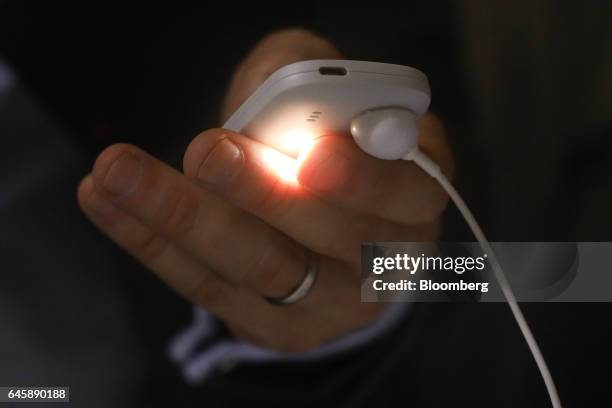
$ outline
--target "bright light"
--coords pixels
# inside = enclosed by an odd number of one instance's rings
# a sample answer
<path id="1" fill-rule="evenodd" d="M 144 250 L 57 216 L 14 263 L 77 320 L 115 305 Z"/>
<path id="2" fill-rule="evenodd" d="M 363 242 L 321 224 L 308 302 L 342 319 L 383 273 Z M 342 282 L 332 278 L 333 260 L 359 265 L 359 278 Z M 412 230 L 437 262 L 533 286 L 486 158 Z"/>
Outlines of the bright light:
<path id="1" fill-rule="evenodd" d="M 307 142 L 301 149 L 298 154 L 296 162 L 297 162 L 297 168 L 299 169 L 302 164 L 309 155 L 313 148 L 315 144 L 316 139 L 314 138 L 313 138 Z"/>
<path id="2" fill-rule="evenodd" d="M 306 146 L 314 139 L 313 133 L 306 129 L 302 128 L 296 129 L 291 129 L 280 134 L 279 139 L 279 150 L 281 150 L 297 156 L 302 150 Z"/>
<path id="3" fill-rule="evenodd" d="M 282 180 L 296 185 L 299 184 L 297 177 L 297 172 L 305 158 L 307 157 L 316 139 L 313 132 L 311 132 L 306 129 L 291 129 L 293 130 L 284 131 L 277 133 L 278 136 L 277 141 L 274 145 L 277 149 L 267 147 L 263 150 L 262 159 L 265 165 L 281 178 Z"/>
<path id="4" fill-rule="evenodd" d="M 262 158 L 266 166 L 279 176 L 283 180 L 292 184 L 298 184 L 297 177 L 298 161 L 278 151 L 271 148 L 265 148 L 263 152 Z"/>

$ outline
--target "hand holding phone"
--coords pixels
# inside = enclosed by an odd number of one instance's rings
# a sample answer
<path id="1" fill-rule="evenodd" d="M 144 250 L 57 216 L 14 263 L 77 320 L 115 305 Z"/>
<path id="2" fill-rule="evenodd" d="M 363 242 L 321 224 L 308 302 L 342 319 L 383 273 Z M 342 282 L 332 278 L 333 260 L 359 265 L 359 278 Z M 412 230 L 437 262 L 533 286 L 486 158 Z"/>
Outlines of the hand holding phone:
<path id="1" fill-rule="evenodd" d="M 251 137 L 225 129 L 213 129 L 196 136 L 185 153 L 183 174 L 133 145 L 118 144 L 105 149 L 79 187 L 79 203 L 89 218 L 107 235 L 193 304 L 206 309 L 223 320 L 236 335 L 262 347 L 282 351 L 305 352 L 359 328 L 372 325 L 386 308 L 383 304 L 358 302 L 360 245 L 362 241 L 433 240 L 438 237 L 441 213 L 446 203 L 446 195 L 435 182 L 412 163 L 380 160 L 365 154 L 347 134 L 329 134 L 312 141 L 308 155 L 296 169 L 298 182 L 288 182 L 271 168 L 265 157 L 277 150 Z M 258 64 L 244 63 L 255 77 L 296 61 L 296 49 L 321 44 L 321 38 L 301 33 L 299 44 L 293 31 L 273 41 L 277 48 L 266 46 L 266 58 L 253 57 L 263 51 L 257 46 L 245 61 L 258 60 Z M 432 155 L 450 173 L 452 160 L 441 123 L 431 115 L 425 114 L 421 121 L 420 148 Z M 311 268 L 311 256 L 317 259 L 318 277 L 308 294 L 292 306 L 274 306 L 265 299 L 285 297 L 297 287 Z M 233 106 L 243 92 L 239 80 L 234 82 L 225 106 Z M 307 59 L 331 58 L 327 55 L 309 55 Z M 268 61 L 275 61 L 279 66 L 271 69 Z"/>

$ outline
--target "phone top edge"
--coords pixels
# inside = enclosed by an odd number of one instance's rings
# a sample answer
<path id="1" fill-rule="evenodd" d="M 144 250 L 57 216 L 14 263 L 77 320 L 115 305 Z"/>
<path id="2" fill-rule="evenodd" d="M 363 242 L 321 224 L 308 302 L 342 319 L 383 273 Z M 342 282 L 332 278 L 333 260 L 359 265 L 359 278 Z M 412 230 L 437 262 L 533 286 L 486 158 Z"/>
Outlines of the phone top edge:
<path id="1" fill-rule="evenodd" d="M 301 73 L 318 71 L 321 67 L 344 68 L 348 74 L 355 72 L 379 74 L 384 75 L 407 76 L 417 77 L 419 80 L 428 82 L 427 76 L 421 71 L 415 68 L 407 66 L 395 64 L 378 62 L 354 60 L 332 59 L 321 59 L 317 60 L 306 60 L 293 63 L 283 66 L 273 73 L 268 79 L 273 82 L 286 76 Z"/>
<path id="2" fill-rule="evenodd" d="M 292 63 L 280 68 L 268 77 L 226 121 L 223 128 L 236 132 L 240 132 L 255 113 L 253 109 L 258 106 L 261 98 L 270 98 L 269 90 L 276 89 L 276 85 L 292 77 L 306 74 L 310 75 L 315 74 L 330 78 L 335 75 L 328 76 L 320 74 L 320 68 L 341 68 L 345 70 L 346 74 L 337 78 L 350 77 L 350 73 L 374 75 L 382 77 L 404 78 L 412 82 L 415 89 L 428 95 L 430 92 L 429 83 L 426 75 L 417 69 L 411 67 L 386 63 L 363 61 L 335 59 L 337 60 L 309 60 Z"/>

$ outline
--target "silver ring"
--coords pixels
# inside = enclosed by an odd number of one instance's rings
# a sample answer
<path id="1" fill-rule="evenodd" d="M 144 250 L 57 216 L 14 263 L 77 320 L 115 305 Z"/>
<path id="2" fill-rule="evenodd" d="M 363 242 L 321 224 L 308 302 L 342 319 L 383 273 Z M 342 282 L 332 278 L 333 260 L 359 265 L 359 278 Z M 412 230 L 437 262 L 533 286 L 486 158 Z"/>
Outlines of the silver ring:
<path id="1" fill-rule="evenodd" d="M 304 279 L 287 295 L 283 297 L 265 297 L 266 301 L 274 305 L 289 305 L 297 302 L 307 295 L 315 284 L 319 270 L 319 264 L 314 254 L 310 251 L 306 249 L 306 264 L 305 271 L 306 271 Z"/>

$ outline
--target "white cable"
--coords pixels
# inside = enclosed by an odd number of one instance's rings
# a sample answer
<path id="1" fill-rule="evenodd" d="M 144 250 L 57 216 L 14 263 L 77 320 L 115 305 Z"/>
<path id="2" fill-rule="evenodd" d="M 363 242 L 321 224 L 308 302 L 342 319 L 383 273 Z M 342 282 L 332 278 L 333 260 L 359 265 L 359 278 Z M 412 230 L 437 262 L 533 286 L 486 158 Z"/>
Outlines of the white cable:
<path id="1" fill-rule="evenodd" d="M 551 401 L 553 408 L 562 408 L 555 384 L 546 362 L 537 343 L 519 306 L 510 285 L 494 252 L 483 232 L 473 215 L 459 194 L 442 172 L 437 164 L 423 153 L 417 150 L 404 157 L 403 160 L 412 160 L 427 173 L 432 177 L 437 180 L 450 197 L 463 216 L 479 243 L 484 252 L 490 260 L 494 273 L 496 279 L 505 297 L 514 317 L 533 356 L 543 379 Z"/>

